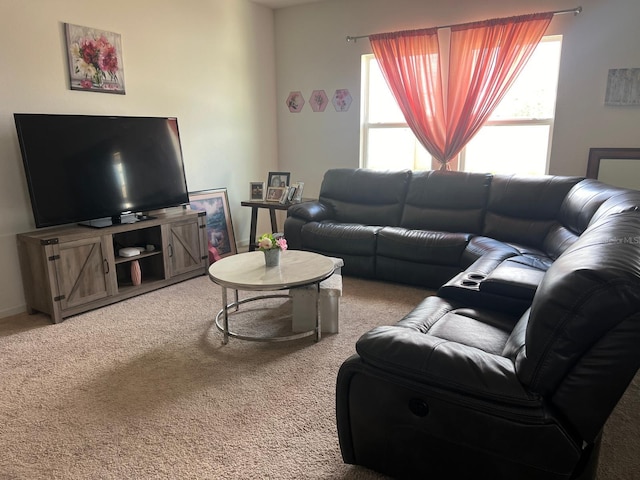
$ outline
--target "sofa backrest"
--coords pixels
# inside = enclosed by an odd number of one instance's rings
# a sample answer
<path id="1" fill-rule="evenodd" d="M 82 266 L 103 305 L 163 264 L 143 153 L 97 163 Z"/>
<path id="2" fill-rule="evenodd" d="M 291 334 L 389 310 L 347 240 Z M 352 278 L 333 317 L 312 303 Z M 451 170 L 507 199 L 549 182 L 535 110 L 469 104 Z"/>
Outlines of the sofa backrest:
<path id="1" fill-rule="evenodd" d="M 584 439 L 594 439 L 640 366 L 640 224 L 640 215 L 635 210 L 608 215 L 591 224 L 578 240 L 557 259 L 546 273 L 535 294 L 526 325 L 524 344 L 515 357 L 518 378 L 532 391 L 542 395 L 575 426 Z"/>
<path id="2" fill-rule="evenodd" d="M 481 233 L 484 219 L 484 215 L 492 176 L 488 174 L 442 171 L 422 171 L 413 173 L 406 198 L 400 226 L 405 228 L 427 230 L 472 233 Z"/>
<path id="3" fill-rule="evenodd" d="M 609 215 L 627 211 L 636 211 L 640 210 L 640 191 L 629 189 L 616 188 L 617 191 L 614 193 L 601 204 L 592 217 L 589 224 L 590 225 Z M 612 189 L 616 187 L 608 187 Z"/>
<path id="4" fill-rule="evenodd" d="M 581 177 L 547 176 L 541 176 L 495 175 L 492 179 L 486 213 L 483 234 L 489 237 L 505 242 L 530 246 L 543 250 L 546 236 L 557 221 L 560 208 L 564 199 L 573 186 L 580 181 Z"/>
<path id="5" fill-rule="evenodd" d="M 339 222 L 363 224 L 367 225 L 398 226 L 400 221 L 411 174 L 409 170 L 391 172 L 387 171 L 383 172 L 366 169 L 330 169 L 325 173 L 319 195 L 319 201 L 329 207 L 334 212 L 333 219 Z"/>
<path id="6" fill-rule="evenodd" d="M 574 186 L 568 193 L 562 203 L 559 214 L 557 223 L 553 225 L 544 241 L 544 250 L 549 253 L 552 258 L 558 258 L 568 247 L 572 245 L 587 228 L 598 211 L 598 216 L 630 209 L 633 205 L 640 205 L 640 192 L 608 185 L 594 179 L 585 179 Z M 600 207 L 607 202 L 606 206 L 602 211 Z"/>

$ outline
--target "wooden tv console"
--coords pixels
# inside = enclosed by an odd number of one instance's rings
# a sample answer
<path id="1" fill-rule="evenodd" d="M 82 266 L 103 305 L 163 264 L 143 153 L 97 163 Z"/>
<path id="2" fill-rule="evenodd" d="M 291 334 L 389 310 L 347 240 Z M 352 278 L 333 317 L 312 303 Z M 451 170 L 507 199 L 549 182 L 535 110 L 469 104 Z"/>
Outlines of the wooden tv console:
<path id="1" fill-rule="evenodd" d="M 177 209 L 173 212 L 159 214 L 150 219 L 130 224 L 123 224 L 97 229 L 77 225 L 42 229 L 17 235 L 18 251 L 28 313 L 40 312 L 49 314 L 55 324 L 68 317 L 194 277 L 205 274 L 208 266 L 208 254 L 205 212 Z M 119 257 L 118 252 L 122 247 L 149 246 L 149 250 L 132 257 Z M 142 282 L 134 287 L 131 278 L 131 263 L 134 259 L 138 261 L 142 272 Z"/>

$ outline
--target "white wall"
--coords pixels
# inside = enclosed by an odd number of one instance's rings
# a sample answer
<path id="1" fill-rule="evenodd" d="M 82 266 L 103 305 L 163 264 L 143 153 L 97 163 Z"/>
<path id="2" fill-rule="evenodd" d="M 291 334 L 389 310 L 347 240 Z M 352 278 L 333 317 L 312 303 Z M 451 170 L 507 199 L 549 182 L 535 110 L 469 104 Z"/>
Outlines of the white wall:
<path id="1" fill-rule="evenodd" d="M 360 55 L 371 52 L 368 40 L 363 39 L 354 44 L 345 42 L 346 35 L 360 35 L 460 23 L 537 12 L 563 10 L 582 5 L 584 10 L 579 16 L 567 15 L 554 17 L 547 33 L 564 35 L 554 134 L 549 174 L 585 175 L 589 147 L 640 147 L 640 107 L 604 107 L 604 96 L 608 69 L 613 68 L 640 67 L 640 30 L 637 25 L 640 14 L 640 3 L 636 0 L 519 0 L 500 0 L 444 2 L 437 0 L 332 0 L 277 10 L 275 16 L 277 70 L 279 162 L 282 170 L 294 172 L 292 176 L 305 182 L 305 194 L 317 195 L 324 170 L 334 167 L 357 167 L 359 162 L 360 92 Z M 330 106 L 322 113 L 314 113 L 307 103 L 299 114 L 289 113 L 285 101 L 290 91 L 300 90 L 307 101 L 312 90 L 324 88 L 329 96 L 338 88 L 349 88 L 355 100 L 348 113 L 338 113 Z"/>
<path id="2" fill-rule="evenodd" d="M 0 279 L 0 317 L 24 311 L 24 300 L 16 251 L 15 234 L 35 228 L 13 120 L 13 112 L 72 113 L 178 117 L 188 184 L 191 191 L 227 186 L 237 240 L 246 244 L 249 234 L 249 209 L 240 207 L 240 202 L 249 196 L 249 181 L 266 179 L 268 171 L 277 170 L 277 153 L 275 115 L 275 80 L 273 11 L 245 0 L 111 0 L 107 2 L 89 2 L 78 0 L 0 0 L 0 263 L 4 272 Z M 126 96 L 69 90 L 63 27 L 64 22 L 120 33 L 122 40 Z"/>

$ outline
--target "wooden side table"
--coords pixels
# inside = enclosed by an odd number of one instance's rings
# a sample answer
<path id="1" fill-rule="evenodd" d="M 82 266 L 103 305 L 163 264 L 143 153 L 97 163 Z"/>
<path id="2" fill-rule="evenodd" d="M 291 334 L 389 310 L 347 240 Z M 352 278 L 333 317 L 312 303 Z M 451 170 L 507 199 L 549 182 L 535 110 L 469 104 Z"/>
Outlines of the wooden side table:
<path id="1" fill-rule="evenodd" d="M 257 234 L 256 236 L 258 211 L 261 208 L 269 210 L 272 233 L 278 233 L 278 228 L 276 214 L 276 210 L 286 210 L 291 206 L 295 204 L 302 203 L 315 200 L 308 198 L 304 198 L 297 202 L 291 202 L 284 204 L 278 202 L 258 201 L 260 200 L 250 201 L 242 201 L 241 206 L 251 207 L 251 221 L 250 228 L 249 251 L 254 251 L 256 247 Z"/>

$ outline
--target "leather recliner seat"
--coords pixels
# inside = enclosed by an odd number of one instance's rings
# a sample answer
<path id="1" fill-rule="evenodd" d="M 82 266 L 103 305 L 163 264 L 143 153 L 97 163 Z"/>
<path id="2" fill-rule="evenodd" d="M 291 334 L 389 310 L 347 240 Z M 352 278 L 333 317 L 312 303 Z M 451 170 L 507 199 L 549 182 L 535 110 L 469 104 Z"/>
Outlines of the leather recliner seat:
<path id="1" fill-rule="evenodd" d="M 356 344 L 356 353 L 341 366 L 337 383 L 337 424 L 344 461 L 365 466 L 400 478 L 594 479 L 602 427 L 640 366 L 640 250 L 633 240 L 640 231 L 640 217 L 635 210 L 605 217 L 592 226 L 548 268 L 536 292 L 531 307 L 520 317 L 435 296 L 429 297 L 394 326 L 380 326 L 364 334 Z"/>

